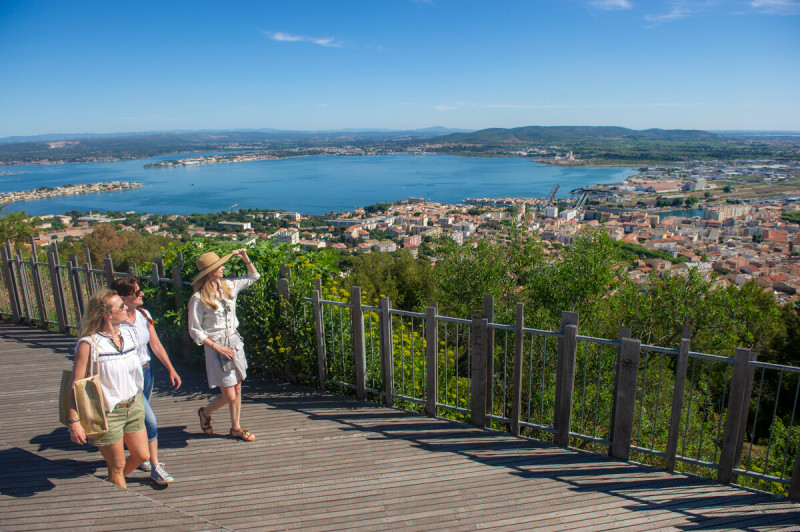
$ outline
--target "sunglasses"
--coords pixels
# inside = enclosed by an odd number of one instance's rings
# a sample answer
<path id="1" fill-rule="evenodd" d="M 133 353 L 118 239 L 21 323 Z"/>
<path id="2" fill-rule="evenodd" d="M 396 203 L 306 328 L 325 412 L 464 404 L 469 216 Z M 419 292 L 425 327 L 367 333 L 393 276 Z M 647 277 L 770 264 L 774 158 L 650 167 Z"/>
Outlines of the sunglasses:
<path id="1" fill-rule="evenodd" d="M 131 293 L 126 296 L 122 296 L 125 297 L 129 297 L 134 296 L 136 297 L 141 296 L 145 293 L 140 289 L 136 291 Z"/>

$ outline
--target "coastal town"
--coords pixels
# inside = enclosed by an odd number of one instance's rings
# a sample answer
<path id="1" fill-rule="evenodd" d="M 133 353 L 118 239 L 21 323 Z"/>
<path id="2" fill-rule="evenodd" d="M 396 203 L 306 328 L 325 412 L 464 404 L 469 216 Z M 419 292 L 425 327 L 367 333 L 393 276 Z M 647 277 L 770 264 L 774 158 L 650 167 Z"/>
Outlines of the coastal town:
<path id="1" fill-rule="evenodd" d="M 404 248 L 416 256 L 438 238 L 449 238 L 461 245 L 473 245 L 482 240 L 505 242 L 509 224 L 539 238 L 547 253 L 557 253 L 561 246 L 570 245 L 581 231 L 591 228 L 605 231 L 613 241 L 640 246 L 669 258 L 642 258 L 634 263 L 628 274 L 636 281 L 645 284 L 652 273 L 686 275 L 692 269 L 719 284 L 734 284 L 740 286 L 753 279 L 782 302 L 800 298 L 800 190 L 791 185 L 789 193 L 754 199 L 744 199 L 760 186 L 776 192 L 800 175 L 800 164 L 796 161 L 784 164 L 744 161 L 735 163 L 693 163 L 676 167 L 644 168 L 621 183 L 581 190 L 571 198 L 555 199 L 555 189 L 549 198 L 469 198 L 459 204 L 442 204 L 414 196 L 402 201 L 360 208 L 326 217 L 314 217 L 295 212 L 261 211 L 240 216 L 230 213 L 212 227 L 189 223 L 189 216 L 171 215 L 157 223 L 146 223 L 152 216 L 140 215 L 136 218 L 147 233 L 176 237 L 169 224 L 183 220 L 182 238 L 207 237 L 226 238 L 247 242 L 263 238 L 309 250 L 329 247 L 344 253 L 392 252 Z M 67 238 L 80 238 L 93 231 L 97 223 L 114 222 L 119 230 L 137 230 L 132 226 L 99 212 L 77 219 L 65 215 L 43 216 L 37 243 L 43 245 Z M 136 187 L 138 183 L 112 183 L 76 186 L 74 193 L 115 190 Z M 260 231 L 253 228 L 270 219 L 274 230 Z M 59 229 L 50 228 L 48 220 L 57 222 Z M 742 183 L 733 188 L 731 179 L 740 179 Z"/>
<path id="2" fill-rule="evenodd" d="M 53 187 L 41 187 L 36 189 L 21 191 L 4 192 L 0 193 L 0 205 L 4 205 L 10 203 L 18 201 L 25 201 L 84 194 L 113 192 L 126 190 L 130 190 L 141 187 L 143 184 L 139 182 L 108 181 L 102 182 L 73 185 L 68 185 Z"/>

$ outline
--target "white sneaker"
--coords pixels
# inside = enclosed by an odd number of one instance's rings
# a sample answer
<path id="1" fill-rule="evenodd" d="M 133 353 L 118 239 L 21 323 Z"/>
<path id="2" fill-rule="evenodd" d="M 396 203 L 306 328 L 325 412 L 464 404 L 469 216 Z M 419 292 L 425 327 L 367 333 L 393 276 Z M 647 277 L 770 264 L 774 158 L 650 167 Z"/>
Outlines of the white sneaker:
<path id="1" fill-rule="evenodd" d="M 151 479 L 155 482 L 160 485 L 166 485 L 174 480 L 172 476 L 167 472 L 165 470 L 162 463 L 160 463 L 154 467 L 151 472 Z"/>
<path id="2" fill-rule="evenodd" d="M 138 469 L 145 472 L 150 472 L 152 468 L 149 459 L 141 464 L 140 464 L 137 469 Z"/>

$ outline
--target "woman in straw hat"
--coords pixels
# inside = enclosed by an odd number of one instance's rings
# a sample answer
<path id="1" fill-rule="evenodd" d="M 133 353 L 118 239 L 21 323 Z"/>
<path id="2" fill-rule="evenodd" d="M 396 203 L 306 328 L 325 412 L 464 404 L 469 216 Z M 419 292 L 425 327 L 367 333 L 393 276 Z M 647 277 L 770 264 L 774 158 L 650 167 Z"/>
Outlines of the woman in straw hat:
<path id="1" fill-rule="evenodd" d="M 206 366 L 209 388 L 220 387 L 222 394 L 198 410 L 201 428 L 205 434 L 212 434 L 211 416 L 214 411 L 228 403 L 231 417 L 230 437 L 253 442 L 256 436 L 240 426 L 241 396 L 241 383 L 246 377 L 247 364 L 243 348 L 243 343 L 237 329 L 239 323 L 236 314 L 236 298 L 239 292 L 260 278 L 259 274 L 243 248 L 221 257 L 212 252 L 205 253 L 196 260 L 198 272 L 192 282 L 194 293 L 188 302 L 189 333 L 197 344 L 204 346 Z M 248 276 L 239 278 L 223 279 L 224 265 L 233 256 L 238 256 L 246 265 Z"/>

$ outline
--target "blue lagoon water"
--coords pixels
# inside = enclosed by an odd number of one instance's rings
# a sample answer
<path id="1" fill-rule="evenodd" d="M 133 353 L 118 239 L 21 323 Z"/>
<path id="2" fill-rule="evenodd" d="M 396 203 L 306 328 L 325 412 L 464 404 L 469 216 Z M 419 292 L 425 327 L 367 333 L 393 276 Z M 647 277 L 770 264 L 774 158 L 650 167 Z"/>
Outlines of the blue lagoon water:
<path id="1" fill-rule="evenodd" d="M 225 211 L 236 203 L 238 209 L 255 208 L 288 210 L 311 214 L 339 212 L 380 202 L 391 202 L 406 199 L 410 196 L 423 197 L 428 201 L 447 203 L 461 203 L 467 198 L 494 197 L 546 197 L 554 185 L 560 185 L 558 197 L 569 197 L 569 191 L 584 186 L 618 182 L 635 173 L 633 168 L 584 168 L 548 166 L 517 158 L 468 158 L 439 155 L 420 156 L 397 154 L 380 156 L 322 156 L 197 166 L 145 169 L 144 165 L 177 157 L 172 155 L 142 160 L 105 163 L 8 166 L 0 169 L 17 175 L 0 175 L 0 191 L 30 190 L 36 188 L 105 181 L 138 181 L 144 183 L 142 188 L 129 191 L 81 195 L 12 203 L 4 210 L 24 210 L 33 215 L 63 213 L 69 211 L 112 210 L 167 214 L 187 214 Z"/>

